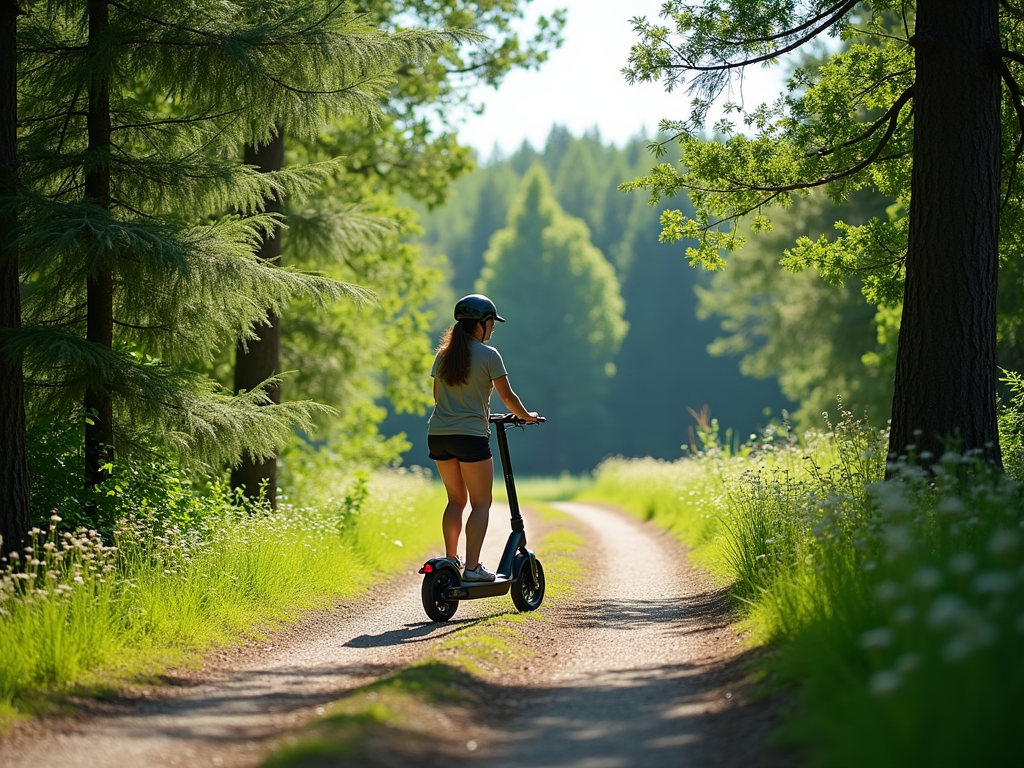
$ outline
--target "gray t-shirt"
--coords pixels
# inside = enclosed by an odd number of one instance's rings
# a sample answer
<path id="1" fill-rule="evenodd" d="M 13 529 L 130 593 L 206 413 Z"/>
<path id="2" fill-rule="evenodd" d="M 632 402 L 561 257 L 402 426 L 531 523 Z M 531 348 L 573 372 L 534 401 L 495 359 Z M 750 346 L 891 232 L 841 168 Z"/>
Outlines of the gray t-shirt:
<path id="1" fill-rule="evenodd" d="M 488 437 L 490 433 L 489 422 L 489 400 L 493 385 L 492 380 L 507 374 L 501 357 L 497 350 L 471 338 L 470 343 L 470 369 L 467 381 L 462 385 L 453 387 L 446 384 L 437 374 L 439 360 L 436 356 L 430 374 L 437 379 L 438 400 L 428 422 L 427 434 L 448 434 L 471 435 Z"/>

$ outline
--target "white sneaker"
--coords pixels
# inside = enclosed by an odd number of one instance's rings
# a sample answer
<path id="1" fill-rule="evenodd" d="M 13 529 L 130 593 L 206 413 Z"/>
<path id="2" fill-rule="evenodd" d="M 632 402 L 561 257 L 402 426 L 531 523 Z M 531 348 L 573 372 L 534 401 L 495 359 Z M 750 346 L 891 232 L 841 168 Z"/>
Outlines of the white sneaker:
<path id="1" fill-rule="evenodd" d="M 495 574 L 486 569 L 481 562 L 475 569 L 466 569 L 463 574 L 463 581 L 470 581 L 487 582 L 495 580 Z"/>
<path id="2" fill-rule="evenodd" d="M 460 556 L 457 555 L 453 557 L 447 557 L 441 558 L 454 564 L 459 571 L 462 572 L 464 568 L 464 562 Z"/>

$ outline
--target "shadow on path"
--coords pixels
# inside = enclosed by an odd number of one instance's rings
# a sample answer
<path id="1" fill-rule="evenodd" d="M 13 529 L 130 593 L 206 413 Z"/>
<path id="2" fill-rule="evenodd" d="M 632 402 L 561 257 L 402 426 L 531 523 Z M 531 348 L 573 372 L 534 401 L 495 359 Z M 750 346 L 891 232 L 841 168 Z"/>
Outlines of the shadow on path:
<path id="1" fill-rule="evenodd" d="M 379 634 L 366 634 L 355 637 L 345 643 L 345 647 L 362 648 L 374 648 L 395 646 L 437 639 L 469 628 L 491 617 L 485 616 L 480 616 L 464 619 L 453 619 L 443 624 L 432 622 L 423 622 L 409 623 L 399 629 L 390 630 Z"/>
<path id="2" fill-rule="evenodd" d="M 627 630 L 641 627 L 660 626 L 669 627 L 677 634 L 683 635 L 701 631 L 727 628 L 733 615 L 727 588 L 721 587 L 683 596 L 671 595 L 655 598 L 615 599 L 601 599 L 573 606 L 565 611 L 566 626 L 581 628 L 607 628 Z"/>

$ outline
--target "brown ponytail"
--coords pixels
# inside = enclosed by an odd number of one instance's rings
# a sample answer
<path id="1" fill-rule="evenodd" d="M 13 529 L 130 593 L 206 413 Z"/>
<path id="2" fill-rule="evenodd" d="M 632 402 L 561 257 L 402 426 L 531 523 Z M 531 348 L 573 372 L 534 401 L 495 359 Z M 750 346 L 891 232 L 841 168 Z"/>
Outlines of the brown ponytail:
<path id="1" fill-rule="evenodd" d="M 479 321 L 463 319 L 457 322 L 443 334 L 437 353 L 439 358 L 437 372 L 438 377 L 448 386 L 461 386 L 467 382 L 470 370 L 470 341 L 473 332 Z"/>

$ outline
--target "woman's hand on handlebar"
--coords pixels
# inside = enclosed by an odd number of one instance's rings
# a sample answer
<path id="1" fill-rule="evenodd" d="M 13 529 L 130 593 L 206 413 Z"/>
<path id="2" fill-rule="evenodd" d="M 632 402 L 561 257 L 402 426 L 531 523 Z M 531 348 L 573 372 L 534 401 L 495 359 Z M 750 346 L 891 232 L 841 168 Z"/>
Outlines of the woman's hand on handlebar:
<path id="1" fill-rule="evenodd" d="M 524 417 L 524 421 L 529 424 L 539 423 L 539 414 L 536 412 L 527 412 L 527 417 Z"/>

